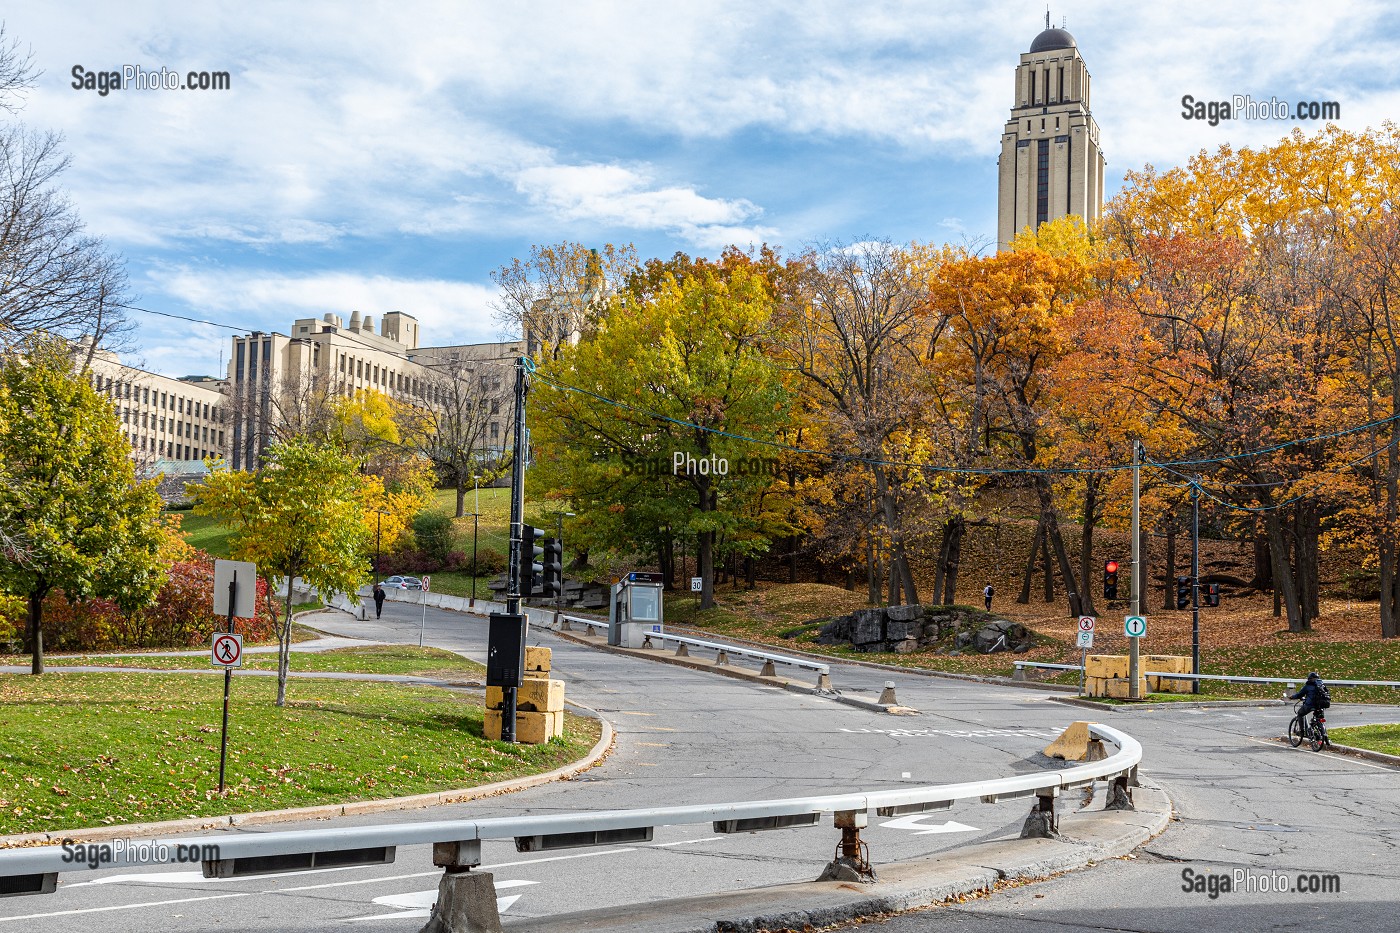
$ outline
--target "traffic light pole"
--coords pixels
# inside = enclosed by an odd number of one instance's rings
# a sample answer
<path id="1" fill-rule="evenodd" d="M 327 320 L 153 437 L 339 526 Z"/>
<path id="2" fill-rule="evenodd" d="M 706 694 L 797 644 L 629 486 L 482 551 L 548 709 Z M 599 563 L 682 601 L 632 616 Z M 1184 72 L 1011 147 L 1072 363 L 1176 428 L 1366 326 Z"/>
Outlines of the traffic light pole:
<path id="1" fill-rule="evenodd" d="M 1140 465 L 1142 457 L 1141 441 L 1133 440 L 1132 472 L 1131 539 L 1131 594 L 1132 616 L 1141 615 L 1142 601 L 1142 576 L 1140 566 Z M 1130 636 L 1129 673 L 1129 698 L 1141 699 L 1139 685 L 1140 659 L 1139 638 Z"/>
<path id="2" fill-rule="evenodd" d="M 1199 515 L 1200 479 L 1198 475 L 1191 485 L 1192 515 L 1192 674 L 1200 675 L 1200 626 L 1199 535 Z M 1195 678 L 1192 682 L 1192 694 L 1200 694 L 1200 680 Z"/>
<path id="3" fill-rule="evenodd" d="M 527 385 L 524 358 L 516 361 L 515 397 L 510 526 L 509 566 L 507 600 L 507 615 L 520 616 L 522 626 L 527 625 L 522 614 L 522 575 L 528 571 L 527 556 L 522 554 L 524 515 L 524 473 L 527 454 L 526 423 L 526 405 Z M 502 688 L 503 696 L 501 739 L 506 742 L 515 742 L 517 703 L 517 686 L 509 684 Z"/>

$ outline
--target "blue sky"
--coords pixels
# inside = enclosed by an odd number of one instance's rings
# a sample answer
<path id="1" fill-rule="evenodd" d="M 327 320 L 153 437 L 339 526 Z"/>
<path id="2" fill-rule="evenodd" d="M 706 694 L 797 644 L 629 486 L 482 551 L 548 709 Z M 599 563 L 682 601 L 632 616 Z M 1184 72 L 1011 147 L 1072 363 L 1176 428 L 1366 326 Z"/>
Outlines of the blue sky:
<path id="1" fill-rule="evenodd" d="M 32 127 L 62 132 L 73 163 L 62 181 L 90 229 L 125 257 L 137 305 L 251 328 L 286 331 L 294 317 L 407 310 L 422 319 L 426 343 L 495 340 L 490 272 L 539 242 L 634 243 L 642 255 L 715 254 L 726 244 L 775 243 L 793 252 L 814 241 L 875 237 L 932 242 L 991 239 L 995 235 L 996 159 L 1018 58 L 1045 23 L 1043 3 L 649 2 L 313 2 L 296 3 L 33 3 L 6 11 L 6 34 L 31 48 L 42 75 L 19 117 Z M 1393 53 L 1400 38 L 1400 15 L 1378 2 L 1185 3 L 1148 6 L 1089 1 L 1051 10 L 1056 26 L 1064 16 L 1088 64 L 1112 192 L 1127 168 L 1176 165 L 1203 148 L 1269 143 L 1298 125 L 1289 121 L 1202 124 L 1181 118 L 1181 96 L 1338 100 L 1345 128 L 1376 126 L 1400 112 Z M 137 314 L 139 362 L 158 372 L 223 374 L 229 332 Z M 232 90 L 95 92 L 71 88 L 73 66 L 95 71 L 124 66 L 231 72 Z"/>

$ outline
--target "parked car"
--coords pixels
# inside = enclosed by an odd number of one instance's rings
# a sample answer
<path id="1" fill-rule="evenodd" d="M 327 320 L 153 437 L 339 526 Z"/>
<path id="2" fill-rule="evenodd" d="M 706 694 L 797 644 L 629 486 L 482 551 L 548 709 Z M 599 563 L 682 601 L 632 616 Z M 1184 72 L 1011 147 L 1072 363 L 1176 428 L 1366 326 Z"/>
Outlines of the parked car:
<path id="1" fill-rule="evenodd" d="M 422 584 L 419 578 L 409 576 L 395 575 L 386 579 L 382 585 L 386 588 L 413 589 L 422 589 Z"/>

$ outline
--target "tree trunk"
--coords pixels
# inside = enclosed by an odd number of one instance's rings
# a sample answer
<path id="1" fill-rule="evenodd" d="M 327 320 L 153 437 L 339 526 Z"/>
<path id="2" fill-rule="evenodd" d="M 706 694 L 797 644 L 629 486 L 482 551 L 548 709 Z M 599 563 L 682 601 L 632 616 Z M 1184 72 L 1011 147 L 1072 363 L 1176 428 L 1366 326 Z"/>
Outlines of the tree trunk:
<path id="1" fill-rule="evenodd" d="M 32 675 L 40 675 L 44 673 L 44 664 L 42 626 L 42 618 L 43 602 L 46 588 L 38 587 L 30 592 L 28 596 L 28 632 L 32 657 L 31 670 Z"/>
<path id="2" fill-rule="evenodd" d="M 793 584 L 798 583 L 798 544 L 799 540 L 798 536 L 794 535 L 788 538 L 788 583 Z M 818 561 L 818 582 L 821 583 L 821 565 Z"/>
<path id="3" fill-rule="evenodd" d="M 746 589 L 753 590 L 756 586 L 756 563 L 751 556 L 744 557 Z"/>
<path id="4" fill-rule="evenodd" d="M 1016 600 L 1019 604 L 1028 604 L 1030 599 L 1030 591 L 1032 586 L 1038 552 L 1042 548 L 1043 525 L 1037 520 L 1030 548 L 1026 560 L 1021 590 Z"/>
<path id="5" fill-rule="evenodd" d="M 877 607 L 880 603 L 880 592 L 879 575 L 876 560 L 876 550 L 874 544 L 873 529 L 867 533 L 866 548 L 866 557 L 868 600 L 869 605 Z"/>
<path id="6" fill-rule="evenodd" d="M 1176 543 L 1177 529 L 1176 514 L 1172 511 L 1168 511 L 1165 517 L 1166 541 L 1165 566 L 1163 580 L 1164 599 L 1163 606 L 1165 610 L 1175 610 Z"/>
<path id="7" fill-rule="evenodd" d="M 672 591 L 676 590 L 674 550 L 674 540 L 667 529 L 660 539 L 658 550 L 658 561 L 659 569 L 663 577 L 663 590 Z"/>
<path id="8" fill-rule="evenodd" d="M 1253 540 L 1253 555 L 1254 571 L 1253 578 L 1247 585 L 1251 588 L 1258 590 L 1272 589 L 1273 584 L 1272 567 L 1266 535 L 1255 532 Z"/>
<path id="9" fill-rule="evenodd" d="M 286 691 L 286 684 L 288 675 L 291 637 L 292 601 L 292 582 L 296 573 L 289 572 L 287 576 L 287 589 L 286 596 L 285 617 L 279 633 L 278 681 L 276 706 L 285 707 Z"/>
<path id="10" fill-rule="evenodd" d="M 1282 604 L 1286 611 L 1290 633 L 1303 631 L 1300 604 L 1290 563 L 1290 559 L 1282 520 L 1276 511 L 1270 511 L 1266 516 L 1266 524 L 1272 558 L 1276 597 Z"/>
<path id="11" fill-rule="evenodd" d="M 1081 600 L 1080 596 L 1081 588 L 1076 580 L 1058 525 L 1049 484 L 1041 477 L 1036 486 L 1042 512 L 1042 520 L 1046 529 L 1046 538 L 1053 550 L 1058 568 L 1067 588 L 1068 609 L 1071 616 L 1080 616 Z"/>
<path id="12" fill-rule="evenodd" d="M 1081 531 L 1079 562 L 1082 585 L 1080 614 L 1091 616 L 1097 615 L 1092 596 L 1091 584 L 1094 559 L 1093 534 L 1097 517 L 1097 483 L 1092 475 L 1086 479 Z"/>
<path id="13" fill-rule="evenodd" d="M 961 545 L 965 536 L 966 522 L 963 515 L 959 515 L 949 521 L 952 527 L 946 529 L 947 545 L 945 560 L 944 585 L 940 595 L 938 588 L 935 588 L 935 598 L 941 598 L 942 605 L 954 605 L 956 601 L 956 589 L 960 568 Z"/>
<path id="14" fill-rule="evenodd" d="M 459 477 L 455 485 L 456 505 L 455 517 L 460 518 L 464 517 L 465 488 L 464 481 Z"/>
<path id="15" fill-rule="evenodd" d="M 1050 548 L 1048 537 L 1043 530 L 1041 538 L 1041 549 L 1040 558 L 1043 571 L 1043 601 L 1048 604 L 1055 601 L 1054 589 L 1054 577 L 1053 566 L 1050 555 Z"/>

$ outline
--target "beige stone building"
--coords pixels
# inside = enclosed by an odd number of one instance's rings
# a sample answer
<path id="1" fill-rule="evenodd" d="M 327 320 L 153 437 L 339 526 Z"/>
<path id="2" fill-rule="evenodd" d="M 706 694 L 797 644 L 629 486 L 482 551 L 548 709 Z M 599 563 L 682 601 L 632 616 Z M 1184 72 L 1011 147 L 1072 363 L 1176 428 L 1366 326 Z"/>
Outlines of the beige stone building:
<path id="1" fill-rule="evenodd" d="M 1078 215 L 1091 225 L 1099 216 L 1103 202 L 1105 161 L 1100 148 L 1099 129 L 1091 114 L 1090 76 L 1072 35 L 1063 28 L 1051 28 L 1047 14 L 1047 28 L 1034 38 L 1029 50 L 1020 56 L 1010 117 L 1005 126 L 999 163 L 998 220 L 998 249 L 1005 249 L 1019 232 L 1068 215 Z"/>
<path id="2" fill-rule="evenodd" d="M 297 420 L 299 396 L 327 393 L 349 396 L 361 389 L 374 389 L 394 398 L 428 406 L 445 402 L 444 378 L 472 379 L 492 410 L 483 436 L 488 446 L 503 447 L 509 432 L 509 397 L 513 389 L 511 365 L 525 350 L 522 341 L 420 348 L 419 322 L 411 315 L 394 311 L 385 315 L 376 333 L 373 318 L 354 312 L 347 321 L 335 313 L 293 321 L 290 334 L 256 332 L 233 338 L 227 382 L 232 414 L 229 464 L 235 469 L 255 468 L 265 446 L 274 438 L 278 427 Z"/>
<path id="3" fill-rule="evenodd" d="M 93 355 L 89 376 L 93 387 L 111 400 L 133 452 L 140 474 L 191 474 L 205 472 L 203 459 L 227 457 L 229 434 L 227 397 L 222 390 L 223 382 L 206 377 L 170 378 L 125 365 L 111 352 L 99 351 Z"/>

